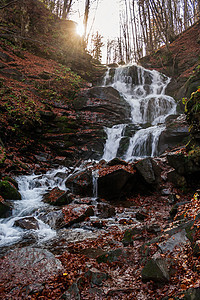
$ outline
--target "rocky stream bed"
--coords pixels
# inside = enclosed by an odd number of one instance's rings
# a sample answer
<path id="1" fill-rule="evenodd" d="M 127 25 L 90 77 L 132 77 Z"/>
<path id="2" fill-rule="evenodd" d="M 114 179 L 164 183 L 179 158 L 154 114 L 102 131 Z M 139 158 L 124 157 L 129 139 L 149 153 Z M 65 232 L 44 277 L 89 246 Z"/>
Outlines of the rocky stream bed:
<path id="1" fill-rule="evenodd" d="M 11 204 L 13 215 L 1 222 L 1 235 L 5 225 L 10 227 L 1 249 L 2 255 L 0 269 L 1 274 L 0 285 L 2 299 L 171 299 L 199 299 L 199 226 L 200 218 L 198 209 L 199 197 L 198 191 L 193 197 L 191 191 L 191 176 L 196 176 L 200 170 L 196 161 L 187 156 L 182 148 L 155 158 L 146 158 L 134 163 L 128 163 L 119 159 L 114 159 L 109 162 L 86 162 L 74 169 L 63 168 L 47 172 L 47 174 L 23 176 L 15 178 L 18 183 L 19 193 L 13 185 L 15 181 L 7 178 L 20 199 L 19 191 L 23 200 L 9 201 L 1 204 L 1 218 L 2 216 L 2 205 L 5 205 L 3 215 L 8 216 Z M 182 192 L 180 183 L 184 181 L 188 190 L 187 194 Z M 33 193 L 38 195 L 36 202 L 31 200 Z M 24 212 L 17 211 L 21 204 Z M 29 197 L 28 208 L 25 203 Z M 190 169 L 190 178 L 186 176 Z"/>

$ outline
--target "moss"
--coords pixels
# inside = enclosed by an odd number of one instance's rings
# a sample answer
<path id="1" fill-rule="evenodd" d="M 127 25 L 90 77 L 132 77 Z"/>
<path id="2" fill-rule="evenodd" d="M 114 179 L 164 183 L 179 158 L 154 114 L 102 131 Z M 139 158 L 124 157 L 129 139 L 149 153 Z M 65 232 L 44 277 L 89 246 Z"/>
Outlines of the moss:
<path id="1" fill-rule="evenodd" d="M 0 195 L 6 200 L 21 200 L 21 195 L 16 188 L 11 185 L 11 183 L 5 180 L 4 180 L 0 182 Z"/>

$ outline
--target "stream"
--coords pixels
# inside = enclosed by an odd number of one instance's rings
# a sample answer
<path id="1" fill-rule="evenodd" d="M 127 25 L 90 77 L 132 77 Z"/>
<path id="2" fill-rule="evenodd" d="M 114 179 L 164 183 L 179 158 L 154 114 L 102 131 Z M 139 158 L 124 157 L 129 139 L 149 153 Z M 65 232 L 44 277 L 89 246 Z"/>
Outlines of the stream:
<path id="1" fill-rule="evenodd" d="M 171 79 L 155 71 L 150 71 L 138 66 L 123 66 L 112 71 L 109 68 L 104 78 L 104 86 L 111 86 L 117 90 L 130 107 L 131 113 L 130 123 L 126 124 L 117 124 L 110 128 L 105 128 L 107 139 L 104 148 L 103 159 L 108 161 L 118 156 L 129 162 L 139 158 L 158 155 L 158 144 L 160 135 L 165 128 L 165 119 L 172 114 L 176 114 L 176 103 L 172 97 L 165 95 L 165 90 Z M 41 218 L 45 213 L 51 211 L 52 207 L 42 201 L 44 194 L 56 187 L 66 191 L 65 182 L 67 178 L 73 171 L 65 167 L 48 171 L 46 174 L 38 175 L 19 176 L 15 178 L 19 186 L 19 191 L 22 196 L 22 200 L 10 201 L 12 208 L 12 216 L 0 220 L 0 253 L 4 253 L 4 249 L 12 249 L 15 245 L 19 245 L 38 243 L 45 243 L 50 240 L 54 240 L 57 234 L 56 229 L 51 226 L 52 222 L 45 222 L 45 218 Z M 68 229 L 68 240 L 74 241 L 75 237 L 74 232 L 78 233 L 81 239 L 98 234 L 99 228 L 95 231 L 88 226 L 85 228 L 76 228 Z M 34 223 L 31 229 L 24 229 L 16 226 L 16 222 L 23 218 L 28 218 L 33 217 L 30 221 Z M 123 213 L 117 215 L 113 218 L 108 218 L 108 226 L 115 224 L 116 219 L 130 217 L 132 213 L 130 209 L 125 209 Z M 98 174 L 96 170 L 93 175 L 93 196 L 92 200 L 95 206 L 95 200 L 98 196 L 97 184 Z M 134 68 L 138 72 L 134 78 L 130 75 Z M 90 220 L 98 220 L 98 216 L 94 215 Z"/>

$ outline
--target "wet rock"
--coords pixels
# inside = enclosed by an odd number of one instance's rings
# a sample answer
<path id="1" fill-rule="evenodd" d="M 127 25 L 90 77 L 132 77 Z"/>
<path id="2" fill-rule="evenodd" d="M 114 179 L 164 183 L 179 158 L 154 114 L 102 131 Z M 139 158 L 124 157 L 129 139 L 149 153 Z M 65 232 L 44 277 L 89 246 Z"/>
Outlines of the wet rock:
<path id="1" fill-rule="evenodd" d="M 4 181 L 0 181 L 0 195 L 6 200 L 21 200 L 21 195 L 18 191 L 11 183 L 6 180 L 2 180 Z"/>
<path id="2" fill-rule="evenodd" d="M 44 283 L 52 276 L 59 274 L 59 272 L 63 272 L 63 268 L 61 263 L 53 254 L 46 250 L 42 249 L 29 247 L 26 247 L 21 249 L 16 249 L 8 254 L 1 262 L 0 267 L 0 285 L 8 283 L 6 287 L 7 293 L 7 297 L 11 299 L 12 298 L 17 298 L 19 290 L 23 287 L 27 289 L 27 294 L 38 291 L 38 289 L 42 288 Z"/>
<path id="3" fill-rule="evenodd" d="M 156 255 L 151 259 L 149 260 L 142 270 L 142 279 L 145 283 L 147 281 L 151 281 L 151 280 L 157 283 L 164 283 L 168 282 L 170 278 L 168 268 L 168 264 L 166 260 L 158 255 Z"/>
<path id="4" fill-rule="evenodd" d="M 57 187 L 55 187 L 48 193 L 44 195 L 43 200 L 45 203 L 49 203 L 51 205 L 55 205 L 60 206 L 68 204 L 72 202 L 74 198 L 73 194 L 72 194 L 68 191 L 61 190 Z"/>
<path id="5" fill-rule="evenodd" d="M 94 112 L 101 115 L 101 119 L 103 119 L 104 126 L 110 127 L 117 124 L 128 123 L 131 116 L 130 112 L 130 108 L 127 102 L 120 96 L 119 92 L 110 86 L 105 87 L 94 87 L 90 89 L 82 91 L 74 102 L 75 109 L 82 112 L 89 111 Z"/>
<path id="6" fill-rule="evenodd" d="M 79 223 L 85 220 L 86 218 L 94 215 L 94 211 L 92 207 L 91 206 L 83 205 L 71 204 L 66 207 L 64 207 L 62 211 L 63 211 L 65 223 L 65 226 L 63 227 L 68 227 L 76 223 Z"/>
<path id="7" fill-rule="evenodd" d="M 127 256 L 125 251 L 123 250 L 125 249 L 119 248 L 114 250 L 109 251 L 104 254 L 97 257 L 97 262 L 100 263 L 104 262 L 105 263 L 109 262 L 110 263 L 119 261 L 121 257 L 125 257 Z"/>
<path id="8" fill-rule="evenodd" d="M 189 135 L 188 128 L 188 124 L 187 124 L 185 115 L 181 115 L 177 117 L 177 115 L 171 116 L 169 116 L 166 120 L 166 129 L 161 133 L 158 146 L 160 153 L 162 153 L 167 149 L 172 149 L 178 145 L 185 145 L 187 142 Z"/>
<path id="9" fill-rule="evenodd" d="M 160 179 L 161 170 L 156 161 L 151 158 L 146 158 L 139 161 L 135 164 L 135 167 L 148 185 L 153 185 L 157 184 Z"/>
<path id="10" fill-rule="evenodd" d="M 39 215 L 39 219 L 41 219 L 44 223 L 48 224 L 51 228 L 56 230 L 62 228 L 65 224 L 64 218 L 64 214 L 63 214 L 62 210 L 55 210 L 57 211 L 52 211 L 47 213 L 41 214 Z"/>
<path id="11" fill-rule="evenodd" d="M 84 196 L 92 196 L 93 194 L 93 183 L 92 172 L 93 171 L 85 169 L 87 170 L 81 171 L 71 175 L 67 180 L 66 183 L 66 187 L 70 188 L 72 190 L 72 194 L 73 193 Z"/>
<path id="12" fill-rule="evenodd" d="M 137 177 L 135 174 L 131 173 L 128 172 L 123 169 L 119 169 L 110 173 L 105 175 L 98 178 L 98 194 L 99 196 L 108 200 L 122 200 L 131 193 L 132 190 L 137 189 Z"/>
<path id="13" fill-rule="evenodd" d="M 0 196 L 0 218 L 6 218 L 10 216 L 11 216 L 12 212 L 12 210 L 10 206 L 6 203 L 5 203 L 4 199 Z"/>
<path id="14" fill-rule="evenodd" d="M 99 203 L 98 205 L 97 203 L 98 215 L 101 218 L 108 218 L 112 217 L 116 215 L 115 208 L 112 206 L 107 204 L 101 203 Z"/>
<path id="15" fill-rule="evenodd" d="M 39 225 L 37 220 L 33 217 L 27 217 L 19 219 L 14 222 L 14 226 L 19 227 L 23 229 L 29 230 L 33 229 L 35 230 L 39 229 Z"/>
<path id="16" fill-rule="evenodd" d="M 188 238 L 186 236 L 186 231 L 184 230 L 181 231 L 173 235 L 167 240 L 159 244 L 158 245 L 158 246 L 162 252 L 163 253 L 168 252 L 172 252 L 176 246 L 180 246 L 178 247 L 180 248 L 185 245 L 189 242 Z"/>
<path id="17" fill-rule="evenodd" d="M 86 272 L 84 276 L 93 284 L 98 285 L 96 286 L 101 286 L 103 282 L 104 281 L 108 279 L 108 274 L 106 273 L 104 273 L 95 268 L 92 268 Z"/>

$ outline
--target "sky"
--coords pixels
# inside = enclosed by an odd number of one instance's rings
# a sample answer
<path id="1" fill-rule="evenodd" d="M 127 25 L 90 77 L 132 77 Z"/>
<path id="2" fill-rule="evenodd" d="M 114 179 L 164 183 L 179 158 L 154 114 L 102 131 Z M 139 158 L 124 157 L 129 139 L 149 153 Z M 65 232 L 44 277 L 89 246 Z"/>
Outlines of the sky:
<path id="1" fill-rule="evenodd" d="M 96 8 L 95 2 L 92 6 L 89 15 L 88 30 L 92 35 L 92 33 L 96 33 L 98 31 L 103 37 L 103 41 L 106 46 L 106 43 L 107 39 L 112 39 L 119 36 L 119 0 L 99 0 L 99 4 L 97 9 L 95 13 L 95 6 Z M 84 8 L 85 4 L 85 0 L 79 0 L 75 7 L 75 4 L 74 7 L 75 13 L 71 14 L 70 19 L 74 20 L 75 22 L 80 23 L 82 24 L 83 20 Z M 102 62 L 106 64 L 106 47 L 104 47 L 103 51 L 103 55 Z M 91 28 L 92 26 L 92 30 L 91 32 Z"/>

